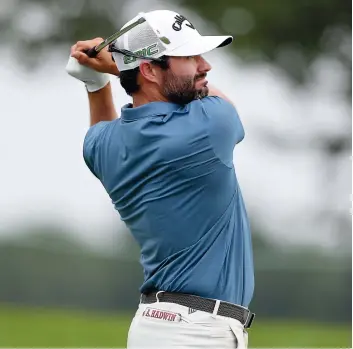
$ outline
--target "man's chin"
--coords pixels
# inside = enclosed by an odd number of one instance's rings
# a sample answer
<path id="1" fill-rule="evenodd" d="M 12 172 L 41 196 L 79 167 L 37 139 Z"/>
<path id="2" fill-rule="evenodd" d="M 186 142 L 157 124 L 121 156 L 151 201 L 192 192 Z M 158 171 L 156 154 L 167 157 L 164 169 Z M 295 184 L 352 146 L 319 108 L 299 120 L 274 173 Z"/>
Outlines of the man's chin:
<path id="1" fill-rule="evenodd" d="M 198 99 L 201 99 L 208 96 L 209 92 L 209 88 L 206 86 L 204 87 L 198 91 L 197 96 L 198 94 Z"/>

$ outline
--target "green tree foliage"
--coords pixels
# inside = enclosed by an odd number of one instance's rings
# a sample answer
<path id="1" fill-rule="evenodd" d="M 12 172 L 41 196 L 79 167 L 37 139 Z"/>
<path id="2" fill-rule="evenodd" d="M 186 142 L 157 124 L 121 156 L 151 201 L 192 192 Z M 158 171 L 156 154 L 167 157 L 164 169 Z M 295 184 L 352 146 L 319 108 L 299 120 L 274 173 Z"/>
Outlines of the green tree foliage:
<path id="1" fill-rule="evenodd" d="M 96 253 L 74 240 L 70 244 L 69 232 L 64 233 L 54 228 L 49 232 L 51 239 L 43 232 L 35 234 L 25 234 L 26 238 L 0 243 L 0 302 L 8 302 L 46 306 L 74 307 L 87 309 L 120 310 L 134 311 L 139 301 L 139 288 L 143 279 L 142 270 L 137 260 L 128 260 L 124 258 Z M 271 248 L 266 240 L 257 235 L 254 241 L 255 255 L 256 289 L 251 308 L 263 318 L 293 318 L 331 322 L 349 322 L 351 318 L 351 269 L 349 263 L 349 256 L 339 257 L 325 256 L 315 251 L 308 252 L 300 249 L 290 251 Z"/>
<path id="2" fill-rule="evenodd" d="M 324 53 L 334 56 L 339 60 L 349 69 L 351 62 L 351 24 L 352 2 L 345 0 L 271 0 L 267 1 L 249 0 L 218 0 L 216 6 L 214 0 L 182 0 L 181 5 L 191 8 L 216 25 L 221 32 L 233 34 L 237 39 L 231 48 L 248 61 L 260 59 L 271 62 L 282 67 L 291 76 L 299 81 L 304 81 L 306 69 L 317 56 Z M 280 58 L 288 51 L 287 59 Z"/>
<path id="3" fill-rule="evenodd" d="M 185 8 L 190 8 L 214 25 L 221 33 L 230 33 L 237 38 L 232 50 L 248 62 L 260 60 L 270 62 L 282 68 L 296 81 L 304 81 L 309 64 L 322 53 L 338 59 L 347 68 L 348 78 L 351 64 L 351 0 L 271 0 L 267 1 L 251 0 L 218 0 L 215 4 L 215 0 L 176 0 L 173 5 L 178 4 Z M 0 38 L 15 48 L 20 62 L 32 65 L 38 63 L 42 54 L 71 44 L 78 40 L 100 36 L 104 37 L 110 35 L 124 24 L 121 14 L 123 8 L 130 5 L 126 0 L 106 0 L 102 1 L 86 0 L 24 0 L 12 1 L 8 0 L 3 3 L 4 9 L 0 18 Z M 137 9 L 148 11 L 148 4 L 145 8 Z M 164 8 L 169 8 L 167 2 Z"/>

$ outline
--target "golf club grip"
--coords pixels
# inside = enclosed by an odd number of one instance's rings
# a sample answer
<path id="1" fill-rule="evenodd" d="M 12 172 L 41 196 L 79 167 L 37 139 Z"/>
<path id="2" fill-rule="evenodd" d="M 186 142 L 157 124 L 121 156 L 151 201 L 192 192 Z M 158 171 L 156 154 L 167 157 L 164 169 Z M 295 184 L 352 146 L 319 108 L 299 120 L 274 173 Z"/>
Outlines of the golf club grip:
<path id="1" fill-rule="evenodd" d="M 96 57 L 99 52 L 96 51 L 95 47 L 92 48 L 84 52 L 88 55 L 86 56 L 89 56 L 91 58 L 92 58 Z"/>

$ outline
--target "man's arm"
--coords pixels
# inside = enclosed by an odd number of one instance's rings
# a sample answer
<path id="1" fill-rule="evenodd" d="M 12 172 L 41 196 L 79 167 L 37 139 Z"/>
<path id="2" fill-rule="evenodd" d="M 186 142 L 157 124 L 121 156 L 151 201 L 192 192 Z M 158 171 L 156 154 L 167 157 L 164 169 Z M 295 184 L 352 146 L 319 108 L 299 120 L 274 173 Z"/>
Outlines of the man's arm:
<path id="1" fill-rule="evenodd" d="M 113 62 L 111 54 L 106 47 L 96 57 L 92 58 L 88 57 L 84 52 L 89 49 L 96 46 L 102 42 L 103 38 L 96 38 L 96 39 L 84 41 L 80 41 L 71 47 L 71 56 L 75 58 L 81 66 L 87 67 L 92 73 L 97 75 L 97 80 L 101 80 L 99 76 L 110 74 L 119 76 L 119 72 L 115 63 Z M 102 84 L 90 89 L 86 82 L 90 112 L 90 127 L 101 121 L 111 121 L 117 118 L 117 113 L 113 101 L 111 85 L 108 78 L 104 78 Z"/>
<path id="2" fill-rule="evenodd" d="M 101 121 L 112 121 L 118 117 L 113 101 L 112 92 L 110 82 L 105 87 L 95 92 L 88 92 L 89 105 L 90 109 L 90 127 Z"/>
<path id="3" fill-rule="evenodd" d="M 209 96 L 216 96 L 220 97 L 224 99 L 230 103 L 234 106 L 234 103 L 225 95 L 219 90 L 215 87 L 211 85 L 208 85 L 209 89 Z"/>

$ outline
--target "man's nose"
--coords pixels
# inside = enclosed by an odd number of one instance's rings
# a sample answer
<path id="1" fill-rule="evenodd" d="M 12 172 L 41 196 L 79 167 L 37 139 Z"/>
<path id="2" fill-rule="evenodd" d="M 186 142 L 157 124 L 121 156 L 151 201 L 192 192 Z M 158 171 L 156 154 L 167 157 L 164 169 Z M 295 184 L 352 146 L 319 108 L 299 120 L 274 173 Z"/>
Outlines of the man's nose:
<path id="1" fill-rule="evenodd" d="M 207 72 L 211 70 L 212 68 L 212 67 L 207 60 L 206 60 L 201 56 L 200 55 L 199 66 L 199 71 L 203 72 Z"/>

